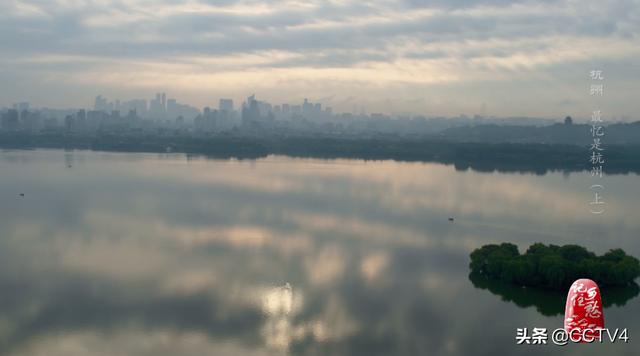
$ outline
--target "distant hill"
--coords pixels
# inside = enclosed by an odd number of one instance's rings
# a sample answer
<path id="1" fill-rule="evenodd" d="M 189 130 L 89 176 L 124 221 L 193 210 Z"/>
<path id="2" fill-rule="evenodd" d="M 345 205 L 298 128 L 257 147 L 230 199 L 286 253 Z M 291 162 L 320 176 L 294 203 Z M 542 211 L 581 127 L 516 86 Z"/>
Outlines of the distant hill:
<path id="1" fill-rule="evenodd" d="M 490 124 L 488 125 L 464 126 L 446 129 L 438 134 L 439 138 L 449 141 L 483 143 L 531 143 L 554 144 L 587 146 L 593 142 L 593 137 L 591 133 L 591 125 L 581 124 L 557 124 L 539 127 L 525 126 L 510 126 Z M 603 145 L 635 145 L 640 144 L 640 121 L 630 123 L 618 123 L 609 125 L 604 128 L 604 134 L 601 138 Z"/>

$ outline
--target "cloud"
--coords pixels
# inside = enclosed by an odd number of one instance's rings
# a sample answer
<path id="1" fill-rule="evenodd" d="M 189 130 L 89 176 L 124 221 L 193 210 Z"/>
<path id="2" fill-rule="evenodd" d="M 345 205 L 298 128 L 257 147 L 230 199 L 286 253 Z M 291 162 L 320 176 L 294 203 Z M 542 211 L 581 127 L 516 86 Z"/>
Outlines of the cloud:
<path id="1" fill-rule="evenodd" d="M 349 97 L 349 92 L 364 85 L 413 92 L 422 90 L 421 84 L 448 83 L 461 86 L 478 81 L 514 79 L 512 71 L 533 70 L 544 76 L 551 65 L 587 65 L 605 59 L 610 62 L 636 58 L 639 54 L 640 3 L 636 0 L 614 2 L 558 0 L 454 0 L 418 1 L 414 0 L 252 1 L 161 1 L 137 0 L 68 2 L 60 0 L 12 0 L 0 5 L 0 42 L 4 55 L 0 63 L 0 79 L 18 78 L 29 85 L 0 89 L 6 100 L 17 100 L 31 88 L 31 98 L 43 98 L 55 83 L 85 93 L 91 87 L 113 93 L 132 89 L 139 92 L 166 89 L 194 96 L 199 91 L 216 91 L 218 87 L 233 88 L 233 94 L 261 89 L 268 93 L 278 88 L 279 100 L 305 89 L 320 98 L 333 95 Z M 540 90 L 542 84 L 531 80 L 523 88 L 523 97 Z M 632 101 L 618 109 L 622 115 L 637 111 L 637 104 Z M 300 86 L 281 87 L 285 78 L 287 82 L 308 83 Z M 557 80 L 574 82 L 582 78 L 564 77 Z M 400 102 L 400 98 L 390 95 L 383 99 Z M 342 85 L 351 81 L 359 86 Z M 627 68 L 619 66 L 613 69 L 623 71 Z M 597 51 L 603 42 L 607 47 Z"/>

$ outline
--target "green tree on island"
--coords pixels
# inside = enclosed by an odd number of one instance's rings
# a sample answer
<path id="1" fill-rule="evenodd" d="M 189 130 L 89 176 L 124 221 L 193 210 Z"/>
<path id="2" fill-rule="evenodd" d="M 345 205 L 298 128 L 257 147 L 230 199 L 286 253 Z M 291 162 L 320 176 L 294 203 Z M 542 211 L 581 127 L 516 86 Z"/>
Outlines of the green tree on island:
<path id="1" fill-rule="evenodd" d="M 505 282 L 519 285 L 552 289 L 567 289 L 575 279 L 586 278 L 592 279 L 601 286 L 623 286 L 631 284 L 640 274 L 640 262 L 620 249 L 611 250 L 600 257 L 578 245 L 567 245 L 561 246 L 538 243 L 531 245 L 524 254 L 520 254 L 516 245 L 509 243 L 503 243 L 499 245 L 494 244 L 486 245 L 473 251 L 470 255 L 471 259 L 470 266 L 472 273 Z"/>

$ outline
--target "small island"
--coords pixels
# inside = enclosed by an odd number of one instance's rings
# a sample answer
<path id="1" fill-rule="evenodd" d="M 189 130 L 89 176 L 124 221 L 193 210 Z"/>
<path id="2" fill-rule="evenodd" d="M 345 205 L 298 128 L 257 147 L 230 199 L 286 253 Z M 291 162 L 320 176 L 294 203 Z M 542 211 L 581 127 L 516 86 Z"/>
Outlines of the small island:
<path id="1" fill-rule="evenodd" d="M 561 246 L 538 243 L 531 245 L 524 254 L 520 254 L 516 245 L 508 243 L 486 245 L 473 251 L 470 255 L 471 260 L 470 265 L 472 275 L 480 276 L 507 283 L 530 287 L 559 290 L 566 290 L 578 278 L 588 278 L 594 280 L 600 287 L 613 286 L 627 286 L 633 284 L 635 279 L 640 275 L 640 263 L 638 259 L 628 255 L 622 249 L 614 249 L 600 256 L 578 245 L 567 245 Z"/>

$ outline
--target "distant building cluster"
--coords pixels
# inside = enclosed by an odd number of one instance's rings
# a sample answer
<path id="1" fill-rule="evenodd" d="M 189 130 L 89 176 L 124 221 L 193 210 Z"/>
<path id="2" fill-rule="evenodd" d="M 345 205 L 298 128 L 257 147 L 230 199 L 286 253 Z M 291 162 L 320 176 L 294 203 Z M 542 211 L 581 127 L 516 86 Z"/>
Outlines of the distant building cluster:
<path id="1" fill-rule="evenodd" d="M 0 117 L 0 130 L 7 131 L 17 131 L 21 130 L 30 131 L 39 131 L 43 129 L 52 129 L 58 127 L 59 125 L 58 119 L 49 115 L 41 111 L 30 110 L 30 105 L 26 102 L 22 102 L 13 105 L 13 108 L 7 109 L 3 111 Z"/>
<path id="2" fill-rule="evenodd" d="M 184 118 L 192 118 L 199 113 L 198 109 L 190 106 L 178 103 L 176 99 L 167 98 L 166 93 L 157 93 L 155 97 L 148 102 L 144 99 L 135 99 L 121 102 L 120 100 L 110 101 L 100 95 L 95 98 L 94 111 L 101 111 L 107 113 L 111 113 L 115 111 L 122 113 L 134 111 L 136 115 L 142 118 L 147 118 L 163 120 L 177 118 L 181 116 Z"/>
<path id="3" fill-rule="evenodd" d="M 15 103 L 12 108 L 0 109 L 0 131 L 48 132 L 53 131 L 74 134 L 90 134 L 100 132 L 123 133 L 137 133 L 205 135 L 228 132 L 258 135 L 270 132 L 285 134 L 289 133 L 354 135 L 371 134 L 393 134 L 410 135 L 433 134 L 450 128 L 495 123 L 503 125 L 524 125 L 541 126 L 552 124 L 552 120 L 529 118 L 495 119 L 478 116 L 470 117 L 462 116 L 451 118 L 436 117 L 428 119 L 422 116 L 392 116 L 374 113 L 370 114 L 334 113 L 331 107 L 325 107 L 320 103 L 305 99 L 299 104 L 282 103 L 274 105 L 258 99 L 253 94 L 237 106 L 232 99 L 220 98 L 217 107 L 206 107 L 202 110 L 181 103 L 163 93 L 158 93 L 151 99 L 115 100 L 111 101 L 101 95 L 96 96 L 93 109 L 53 109 L 43 108 L 33 109 L 27 102 Z"/>
<path id="4" fill-rule="evenodd" d="M 267 102 L 257 100 L 253 94 L 236 109 L 233 99 L 223 98 L 219 100 L 217 108 L 206 107 L 201 111 L 196 108 L 179 103 L 176 99 L 168 98 L 165 93 L 158 93 L 150 100 L 140 99 L 111 101 L 101 95 L 96 96 L 93 109 L 65 110 L 45 109 L 31 110 L 28 103 L 17 103 L 11 108 L 3 110 L 0 131 L 29 131 L 34 132 L 52 130 L 63 130 L 70 133 L 87 133 L 99 131 L 154 131 L 160 129 L 180 130 L 198 134 L 203 134 L 234 130 L 251 131 L 298 126 L 299 129 L 312 129 L 316 121 L 330 122 L 335 118 L 330 108 L 323 108 L 321 103 L 312 103 L 306 99 L 299 105 L 284 104 L 274 105 Z"/>
<path id="5" fill-rule="evenodd" d="M 274 106 L 267 102 L 256 100 L 255 95 L 251 95 L 242 106 L 242 121 L 243 125 L 258 125 L 266 123 L 272 123 L 277 120 L 282 121 L 298 120 L 321 121 L 330 121 L 333 117 L 332 108 L 327 108 L 323 109 L 321 103 L 310 103 L 306 97 L 301 105 L 280 104 Z"/>

